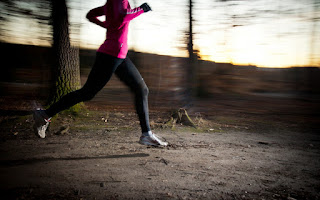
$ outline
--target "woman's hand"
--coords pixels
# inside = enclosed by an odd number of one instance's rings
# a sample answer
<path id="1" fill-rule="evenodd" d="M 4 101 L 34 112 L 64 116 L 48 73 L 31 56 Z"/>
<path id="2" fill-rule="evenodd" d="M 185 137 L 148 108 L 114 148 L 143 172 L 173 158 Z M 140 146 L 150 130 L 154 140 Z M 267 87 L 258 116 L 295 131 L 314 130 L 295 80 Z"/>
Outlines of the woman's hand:
<path id="1" fill-rule="evenodd" d="M 144 3 L 139 7 L 141 8 L 145 11 L 144 12 L 152 11 L 151 7 L 146 3 Z"/>

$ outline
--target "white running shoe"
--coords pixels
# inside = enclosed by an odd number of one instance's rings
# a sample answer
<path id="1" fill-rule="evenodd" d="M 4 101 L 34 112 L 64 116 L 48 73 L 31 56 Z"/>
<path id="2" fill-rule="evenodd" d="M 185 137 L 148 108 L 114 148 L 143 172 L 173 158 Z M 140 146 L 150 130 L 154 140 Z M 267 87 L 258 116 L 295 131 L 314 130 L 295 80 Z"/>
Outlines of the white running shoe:
<path id="1" fill-rule="evenodd" d="M 37 108 L 33 113 L 34 122 L 35 122 L 34 126 L 37 137 L 38 135 L 41 138 L 45 138 L 46 134 L 47 133 L 45 133 L 49 125 L 50 121 L 51 118 L 48 117 L 44 111 L 39 108 Z"/>
<path id="2" fill-rule="evenodd" d="M 168 144 L 168 142 L 164 142 L 159 139 L 156 135 L 152 133 L 151 135 L 147 136 L 142 135 L 140 138 L 140 139 L 139 143 L 145 145 L 160 147 L 166 147 Z"/>

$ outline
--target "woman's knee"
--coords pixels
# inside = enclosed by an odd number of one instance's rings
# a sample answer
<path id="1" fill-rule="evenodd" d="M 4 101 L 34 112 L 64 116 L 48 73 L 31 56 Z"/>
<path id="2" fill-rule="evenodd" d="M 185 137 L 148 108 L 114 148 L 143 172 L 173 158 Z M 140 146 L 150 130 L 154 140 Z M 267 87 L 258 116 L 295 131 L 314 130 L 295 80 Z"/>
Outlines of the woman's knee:
<path id="1" fill-rule="evenodd" d="M 144 81 L 143 81 L 139 83 L 136 88 L 133 88 L 133 89 L 136 94 L 136 95 L 147 96 L 148 96 L 149 92 L 149 88 L 147 86 Z"/>
<path id="2" fill-rule="evenodd" d="M 144 96 L 148 96 L 149 93 L 149 89 L 145 83 L 143 89 L 143 94 Z"/>
<path id="3" fill-rule="evenodd" d="M 83 101 L 88 101 L 92 99 L 93 99 L 96 94 L 97 93 L 92 90 L 89 90 L 85 88 L 81 88 L 80 90 L 76 91 L 77 93 L 78 98 L 82 100 Z"/>
<path id="4" fill-rule="evenodd" d="M 85 96 L 84 94 L 83 101 L 88 101 L 94 98 L 96 94 L 97 93 L 87 93 Z"/>
<path id="5" fill-rule="evenodd" d="M 143 80 L 143 83 L 141 85 L 142 95 L 144 96 L 148 96 L 149 92 L 149 89 Z"/>

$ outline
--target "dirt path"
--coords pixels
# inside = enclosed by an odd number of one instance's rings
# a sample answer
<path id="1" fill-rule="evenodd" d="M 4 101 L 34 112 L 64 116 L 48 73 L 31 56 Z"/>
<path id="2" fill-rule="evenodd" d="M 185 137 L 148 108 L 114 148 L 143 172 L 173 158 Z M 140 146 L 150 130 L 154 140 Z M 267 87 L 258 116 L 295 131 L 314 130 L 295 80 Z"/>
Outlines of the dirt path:
<path id="1" fill-rule="evenodd" d="M 81 129 L 77 131 L 71 130 L 68 134 L 58 135 L 51 134 L 45 139 L 38 139 L 27 131 L 16 136 L 2 139 L 0 150 L 0 178 L 1 196 L 7 199 L 289 199 L 320 199 L 320 136 L 315 133 L 303 133 L 284 131 L 280 132 L 264 133 L 244 131 L 225 131 L 209 133 L 204 133 L 196 131 L 162 129 L 157 132 L 171 143 L 168 148 L 149 148 L 138 144 L 139 133 L 135 131 L 100 129 L 92 131 Z"/>

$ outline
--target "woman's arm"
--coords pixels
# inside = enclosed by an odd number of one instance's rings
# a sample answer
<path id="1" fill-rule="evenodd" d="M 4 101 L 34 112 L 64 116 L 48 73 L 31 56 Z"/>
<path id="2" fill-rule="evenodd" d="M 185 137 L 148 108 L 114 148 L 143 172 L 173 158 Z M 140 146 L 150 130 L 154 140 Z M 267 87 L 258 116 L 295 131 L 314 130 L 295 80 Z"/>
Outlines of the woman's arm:
<path id="1" fill-rule="evenodd" d="M 87 13 L 86 17 L 89 21 L 98 25 L 104 28 L 108 28 L 105 26 L 105 22 L 99 20 L 98 17 L 105 15 L 104 11 L 104 9 L 105 11 L 104 6 L 100 6 L 102 7 L 98 7 L 91 10 Z"/>
<path id="2" fill-rule="evenodd" d="M 138 8 L 131 9 L 129 4 L 128 1 L 129 0 L 116 0 L 114 6 L 114 11 L 119 14 L 123 17 L 123 21 L 126 22 L 131 20 L 142 14 L 145 11 L 140 7 L 136 7 Z"/>

